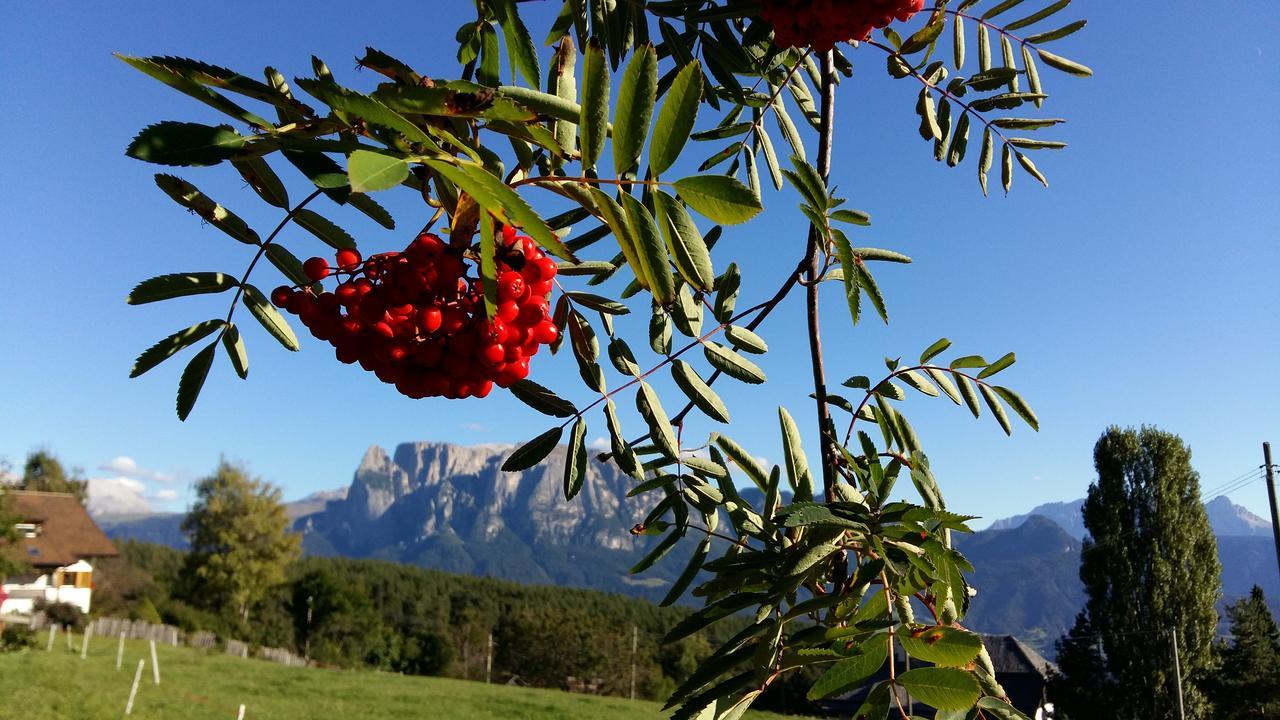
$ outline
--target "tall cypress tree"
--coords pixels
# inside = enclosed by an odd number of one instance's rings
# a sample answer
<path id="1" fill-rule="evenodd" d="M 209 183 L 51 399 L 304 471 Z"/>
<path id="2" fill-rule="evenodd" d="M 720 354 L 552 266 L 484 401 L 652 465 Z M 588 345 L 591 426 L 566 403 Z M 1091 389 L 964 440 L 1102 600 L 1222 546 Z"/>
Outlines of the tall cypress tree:
<path id="1" fill-rule="evenodd" d="M 1231 643 L 1221 649 L 1222 665 L 1212 694 L 1221 717 L 1271 719 L 1280 718 L 1280 632 L 1266 604 L 1261 588 L 1254 586 L 1251 595 L 1226 608 L 1230 621 Z"/>
<path id="2" fill-rule="evenodd" d="M 1097 478 L 1090 486 L 1082 517 L 1090 536 L 1084 543 L 1080 573 L 1089 599 L 1069 635 L 1058 642 L 1061 676 L 1054 682 L 1053 695 L 1061 715 L 1073 719 L 1152 720 L 1177 717 L 1178 703 L 1171 632 L 1177 635 L 1186 718 L 1208 718 L 1211 709 L 1203 690 L 1214 663 L 1213 640 L 1217 618 L 1215 604 L 1220 595 L 1220 568 L 1215 540 L 1199 495 L 1199 477 L 1190 464 L 1191 450 L 1175 435 L 1148 427 L 1137 430 L 1112 427 L 1100 438 L 1093 451 Z"/>

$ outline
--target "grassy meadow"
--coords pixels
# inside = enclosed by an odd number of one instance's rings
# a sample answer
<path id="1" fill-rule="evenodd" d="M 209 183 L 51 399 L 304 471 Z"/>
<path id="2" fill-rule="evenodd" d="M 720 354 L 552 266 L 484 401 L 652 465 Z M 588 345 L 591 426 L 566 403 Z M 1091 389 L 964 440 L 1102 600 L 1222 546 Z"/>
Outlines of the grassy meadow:
<path id="1" fill-rule="evenodd" d="M 39 648 L 24 652 L 0 654 L 0 716 L 35 720 L 117 720 L 122 717 L 138 660 L 148 659 L 131 717 L 140 720 L 235 720 L 239 704 L 246 704 L 246 719 L 299 720 L 315 718 L 376 720 L 412 718 L 498 720 L 657 720 L 664 716 L 658 703 L 566 693 L 556 690 L 518 688 L 441 678 L 414 677 L 372 672 L 289 667 L 261 660 L 245 659 L 183 647 L 157 646 L 162 684 L 153 685 L 147 642 L 126 641 L 122 670 L 115 670 L 116 638 L 94 638 L 86 660 L 80 660 L 78 635 L 75 650 L 69 650 L 59 636 L 52 651 L 46 651 L 42 632 Z M 783 717 L 766 713 L 749 713 L 746 718 L 764 720 Z"/>

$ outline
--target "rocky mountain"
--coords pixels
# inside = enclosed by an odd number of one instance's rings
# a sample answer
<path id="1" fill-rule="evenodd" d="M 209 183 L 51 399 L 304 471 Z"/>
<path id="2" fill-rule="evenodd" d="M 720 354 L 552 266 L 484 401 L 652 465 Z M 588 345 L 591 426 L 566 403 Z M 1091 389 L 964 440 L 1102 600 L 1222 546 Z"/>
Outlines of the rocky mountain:
<path id="1" fill-rule="evenodd" d="M 591 461 L 580 497 L 564 503 L 561 484 L 565 448 L 559 448 L 543 463 L 522 473 L 503 473 L 499 466 L 513 447 L 501 445 L 461 446 L 431 442 L 403 443 L 390 452 L 370 446 L 346 489 L 313 495 L 288 505 L 308 554 L 382 559 L 458 573 L 499 577 L 520 582 L 588 587 L 656 600 L 662 597 L 688 557 L 688 549 L 678 547 L 646 573 L 632 576 L 629 571 L 657 539 L 631 535 L 630 529 L 644 518 L 655 500 L 650 496 L 626 497 L 634 483 L 612 467 Z M 1044 505 L 1027 514 L 998 521 L 985 531 L 955 537 L 957 545 L 977 567 L 971 580 L 976 590 L 966 624 L 990 634 L 1014 634 L 1051 656 L 1053 641 L 1071 625 L 1085 598 L 1078 574 L 1083 527 L 1079 519 L 1080 501 Z M 1222 497 L 1206 504 L 1219 539 L 1225 600 L 1244 596 L 1256 581 L 1274 601 L 1280 601 L 1280 589 L 1270 537 L 1256 534 L 1260 520 Z M 183 547 L 179 515 L 153 515 L 144 517 L 99 519 L 108 534 Z M 750 488 L 743 497 L 763 501 Z"/>
<path id="2" fill-rule="evenodd" d="M 1217 537 L 1244 536 L 1271 536 L 1271 526 L 1269 522 L 1241 506 L 1235 504 L 1226 496 L 1221 495 L 1204 504 L 1211 527 Z M 1002 530 L 1018 527 L 1030 517 L 1039 516 L 1052 520 L 1077 539 L 1083 539 L 1087 533 L 1083 523 L 1081 511 L 1084 502 L 1083 498 L 1073 501 L 1048 503 L 1037 506 L 1027 513 L 996 520 L 989 526 L 988 530 Z"/>

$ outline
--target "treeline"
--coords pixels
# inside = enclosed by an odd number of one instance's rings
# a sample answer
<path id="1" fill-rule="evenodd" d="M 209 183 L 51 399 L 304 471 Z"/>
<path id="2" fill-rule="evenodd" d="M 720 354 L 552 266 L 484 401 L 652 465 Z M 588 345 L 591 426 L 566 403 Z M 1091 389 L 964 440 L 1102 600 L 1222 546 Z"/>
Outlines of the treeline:
<path id="1" fill-rule="evenodd" d="M 290 564 L 286 581 L 256 603 L 248 622 L 232 609 L 220 614 L 205 610 L 184 579 L 185 553 L 159 545 L 127 541 L 117 543 L 122 555 L 99 563 L 94 613 L 175 625 L 187 631 L 203 630 L 265 646 L 286 647 L 326 665 L 485 680 L 490 632 L 493 638 L 492 682 L 518 681 L 532 686 L 569 688 L 569 677 L 594 684 L 590 691 L 621 696 L 630 693 L 633 627 L 637 635 L 636 688 L 638 697 L 663 700 L 714 648 L 744 626 L 744 621 L 717 623 L 704 632 L 666 646 L 659 641 L 665 632 L 691 611 L 684 608 L 664 608 L 638 599 L 588 590 L 546 586 L 526 586 L 500 580 L 457 575 L 380 561 L 309 557 Z M 790 693 L 783 687 L 764 706 L 804 708 L 803 691 Z"/>

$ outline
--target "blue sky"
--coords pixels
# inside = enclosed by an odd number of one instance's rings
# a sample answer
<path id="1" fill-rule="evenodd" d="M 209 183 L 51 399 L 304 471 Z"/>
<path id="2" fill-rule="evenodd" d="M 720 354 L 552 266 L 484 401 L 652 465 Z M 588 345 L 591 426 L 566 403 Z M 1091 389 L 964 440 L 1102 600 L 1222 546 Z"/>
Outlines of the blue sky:
<path id="1" fill-rule="evenodd" d="M 853 53 L 857 76 L 840 88 L 833 180 L 853 206 L 871 212 L 876 224 L 855 235 L 855 243 L 897 249 L 916 258 L 912 267 L 885 266 L 876 276 L 888 298 L 892 325 L 867 322 L 852 330 L 834 284 L 824 292 L 826 360 L 835 385 L 849 375 L 878 373 L 885 355 L 912 358 L 939 336 L 951 337 L 957 350 L 995 356 L 1014 349 L 1020 361 L 1001 377 L 1033 403 L 1043 424 L 1039 434 L 1020 427 L 1007 439 L 988 417 L 977 423 L 947 401 L 915 400 L 907 407 L 953 509 L 994 518 L 1083 494 L 1092 476 L 1091 446 L 1107 425 L 1153 424 L 1179 434 L 1190 444 L 1205 487 L 1215 487 L 1260 465 L 1260 441 L 1280 441 L 1280 394 L 1273 374 L 1278 350 L 1277 143 L 1280 16 L 1267 2 L 1217 6 L 1210 26 L 1201 5 L 1147 1 L 1120 3 L 1081 1 L 1075 4 L 1091 25 L 1059 50 L 1095 68 L 1091 81 L 1045 72 L 1050 112 L 1071 121 L 1053 135 L 1072 144 L 1066 152 L 1034 156 L 1053 186 L 1047 192 L 1020 174 L 1011 195 L 980 196 L 971 161 L 957 170 L 938 165 L 916 134 L 915 86 L 886 77 L 882 56 L 871 48 Z M 4 188 L 0 198 L 0 232 L 8 272 L 0 289 L 0 454 L 17 464 L 30 449 L 46 445 L 88 473 L 149 497 L 152 508 L 182 508 L 189 483 L 225 456 L 242 460 L 293 497 L 345 484 L 367 445 L 431 439 L 463 443 L 520 441 L 551 425 L 507 396 L 464 402 L 406 400 L 357 369 L 337 364 L 325 347 L 307 336 L 301 353 L 286 353 L 258 328 L 245 325 L 252 370 L 244 383 L 220 359 L 190 420 L 178 423 L 172 402 L 182 358 L 133 381 L 127 373 L 137 352 L 179 327 L 225 313 L 226 296 L 209 296 L 135 308 L 122 301 L 134 282 L 166 271 L 243 270 L 247 249 L 192 219 L 154 188 L 151 175 L 163 169 L 127 159 L 122 150 L 139 128 L 161 119 L 217 121 L 211 110 L 127 68 L 109 53 L 187 55 L 257 75 L 269 63 L 290 77 L 310 74 L 309 55 L 325 58 L 341 82 L 368 89 L 377 80 L 354 69 L 354 58 L 372 44 L 439 78 L 455 73 L 452 34 L 471 13 L 469 2 L 310 4 L 305 13 L 288 3 L 17 4 L 7 10 L 8 39 L 0 53 Z M 761 329 L 773 349 L 761 363 L 772 381 L 762 389 L 719 385 L 737 420 L 729 434 L 768 459 L 780 458 L 775 407 L 784 404 L 803 422 L 811 418 L 799 301 L 786 303 Z M 728 231 L 716 254 L 718 269 L 732 256 L 744 266 L 744 302 L 767 298 L 802 252 L 804 234 L 792 193 L 769 193 L 764 220 Z M 402 248 L 425 217 L 412 196 L 382 193 L 402 228 L 388 233 L 346 208 L 319 208 L 359 238 L 365 251 Z M 264 232 L 280 220 L 226 168 L 177 171 Z M 569 357 L 537 358 L 536 374 L 577 402 L 589 401 Z M 302 230 L 291 230 L 282 240 L 303 258 L 324 248 Z M 1265 490 L 1254 481 L 1231 499 L 1265 515 Z M 539 39 L 546 33 L 547 10 L 531 3 L 529 21 Z M 707 144 L 690 150 L 695 162 L 719 148 Z M 599 415 L 591 417 L 591 438 L 605 435 Z M 255 276 L 266 289 L 277 284 L 269 269 Z M 277 166 L 300 198 L 305 187 Z M 714 428 L 707 424 L 688 429 L 697 438 Z"/>

